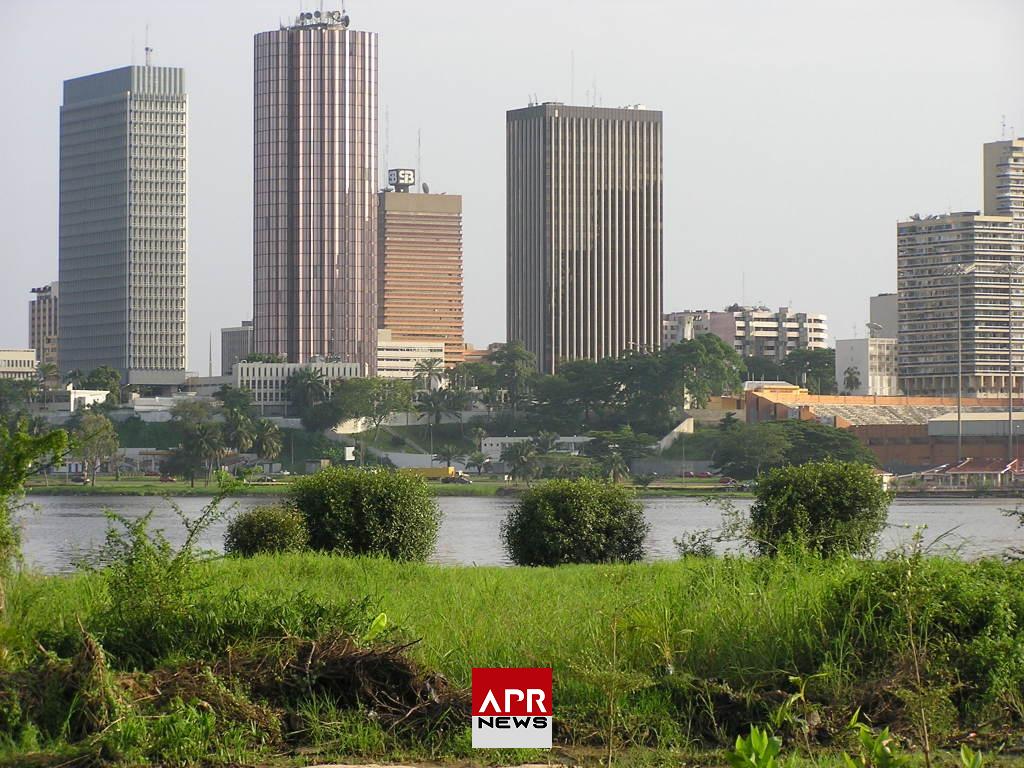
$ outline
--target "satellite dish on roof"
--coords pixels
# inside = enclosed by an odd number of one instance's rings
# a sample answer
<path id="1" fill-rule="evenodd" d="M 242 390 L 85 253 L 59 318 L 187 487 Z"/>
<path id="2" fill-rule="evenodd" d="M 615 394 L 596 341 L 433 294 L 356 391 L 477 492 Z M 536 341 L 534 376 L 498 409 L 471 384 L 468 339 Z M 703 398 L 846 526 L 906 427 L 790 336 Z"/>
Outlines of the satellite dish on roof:
<path id="1" fill-rule="evenodd" d="M 429 187 L 427 183 L 423 182 L 421 186 L 423 194 L 429 194 Z"/>

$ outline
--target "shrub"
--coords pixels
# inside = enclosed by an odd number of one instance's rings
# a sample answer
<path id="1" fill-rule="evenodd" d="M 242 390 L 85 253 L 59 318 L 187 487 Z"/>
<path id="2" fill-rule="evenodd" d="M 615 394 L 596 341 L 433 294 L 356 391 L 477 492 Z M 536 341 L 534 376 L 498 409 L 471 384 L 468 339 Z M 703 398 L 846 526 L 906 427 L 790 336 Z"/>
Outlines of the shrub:
<path id="1" fill-rule="evenodd" d="M 412 475 L 378 469 L 353 469 L 332 467 L 292 482 L 291 500 L 304 517 L 313 549 L 355 555 L 385 556 L 397 560 L 424 560 L 434 551 L 441 514 L 423 480 Z"/>
<path id="2" fill-rule="evenodd" d="M 292 507 L 283 505 L 273 505 L 256 507 L 243 512 L 229 522 L 224 538 L 224 547 L 227 554 L 249 557 L 262 553 L 269 553 L 299 551 L 307 548 L 309 537 L 305 520 L 300 512 Z"/>
<path id="3" fill-rule="evenodd" d="M 852 554 L 869 554 L 885 524 L 892 495 L 884 490 L 872 467 L 858 462 L 823 461 L 774 469 L 761 476 L 755 491 L 756 500 L 751 508 L 749 534 L 756 549 L 763 554 L 775 553 L 782 545 L 793 544 L 804 547 L 823 556 L 845 553 Z"/>
<path id="4" fill-rule="evenodd" d="M 643 543 L 648 527 L 643 515 L 643 508 L 630 490 L 602 481 L 581 479 L 550 481 L 528 490 L 502 523 L 501 536 L 509 557 L 518 565 L 556 565 L 566 563 L 633 562 L 644 556 Z"/>

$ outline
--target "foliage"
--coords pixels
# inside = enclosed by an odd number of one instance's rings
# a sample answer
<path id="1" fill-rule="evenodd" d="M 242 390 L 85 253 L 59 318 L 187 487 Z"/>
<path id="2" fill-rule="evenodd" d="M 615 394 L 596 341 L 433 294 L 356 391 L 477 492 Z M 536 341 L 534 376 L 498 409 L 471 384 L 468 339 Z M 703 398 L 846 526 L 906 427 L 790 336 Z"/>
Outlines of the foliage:
<path id="1" fill-rule="evenodd" d="M 251 508 L 235 516 L 228 525 L 224 538 L 225 554 L 249 557 L 259 554 L 298 551 L 305 549 L 308 545 L 309 537 L 304 518 L 295 508 L 285 505 L 271 505 Z"/>
<path id="2" fill-rule="evenodd" d="M 771 555 L 786 545 L 801 546 L 824 556 L 843 554 L 865 555 L 871 552 L 885 523 L 891 498 L 870 466 L 860 463 L 828 460 L 774 469 L 761 476 L 755 490 L 756 499 L 750 511 L 750 535 L 757 551 Z"/>
<path id="3" fill-rule="evenodd" d="M 787 464 L 787 453 L 794 447 L 786 435 L 770 423 L 751 425 L 737 425 L 721 432 L 715 456 L 715 465 L 723 474 L 740 479 L 756 478 L 763 470 Z"/>
<path id="4" fill-rule="evenodd" d="M 414 375 L 416 384 L 429 390 L 437 389 L 444 375 L 444 363 L 443 359 L 437 358 L 430 358 L 417 361 L 414 367 Z"/>
<path id="5" fill-rule="evenodd" d="M 847 394 L 860 388 L 861 384 L 860 373 L 858 366 L 848 366 L 843 373 L 843 388 Z"/>
<path id="6" fill-rule="evenodd" d="M 266 353 L 250 353 L 240 362 L 253 363 L 282 363 L 286 362 L 285 357 L 282 355 Z"/>
<path id="7" fill-rule="evenodd" d="M 119 437 L 113 424 L 106 416 L 89 410 L 82 415 L 73 434 L 74 454 L 82 460 L 89 472 L 91 484 L 95 485 L 96 476 L 101 464 L 113 458 L 119 449 Z"/>
<path id="8" fill-rule="evenodd" d="M 732 768 L 775 768 L 777 758 L 781 750 L 782 740 L 757 726 L 751 726 L 749 736 L 737 736 L 734 748 L 727 756 Z"/>
<path id="9" fill-rule="evenodd" d="M 290 499 L 305 518 L 312 548 L 349 554 L 383 556 L 399 560 L 423 560 L 433 553 L 440 523 L 440 513 L 423 480 L 415 475 L 375 469 L 366 470 L 331 467 L 310 476 L 298 478 L 291 484 Z"/>
<path id="10" fill-rule="evenodd" d="M 253 404 L 252 397 L 252 393 L 246 388 L 236 388 L 230 385 L 224 385 L 215 393 L 214 397 L 221 402 L 223 410 L 227 413 L 234 413 L 251 417 Z"/>
<path id="11" fill-rule="evenodd" d="M 507 466 L 511 475 L 514 480 L 529 480 L 533 474 L 537 452 L 536 446 L 529 439 L 506 444 L 502 449 L 500 457 L 502 463 Z"/>
<path id="12" fill-rule="evenodd" d="M 465 457 L 456 445 L 446 444 L 439 447 L 433 457 L 435 460 L 445 462 L 446 467 L 451 467 L 453 463 L 461 460 Z"/>
<path id="13" fill-rule="evenodd" d="M 221 430 L 226 445 L 235 449 L 240 452 L 247 451 L 252 445 L 255 437 L 254 426 L 251 418 L 243 412 L 233 410 L 229 410 L 225 414 Z"/>
<path id="14" fill-rule="evenodd" d="M 786 381 L 806 387 L 811 394 L 836 394 L 835 367 L 835 351 L 832 347 L 825 349 L 797 349 L 790 352 L 782 362 L 783 377 Z"/>
<path id="15" fill-rule="evenodd" d="M 842 754 L 847 768 L 903 768 L 910 764 L 910 758 L 899 751 L 898 744 L 887 727 L 877 734 L 868 726 L 861 722 L 854 722 L 851 727 L 855 731 L 859 752 L 856 758 L 852 757 L 846 753 Z"/>
<path id="16" fill-rule="evenodd" d="M 69 375 L 76 389 L 95 390 L 100 391 L 105 390 L 109 392 L 107 402 L 116 404 L 120 399 L 121 375 L 119 371 L 109 366 L 104 365 L 96 368 L 83 375 L 79 372 L 73 372 Z"/>
<path id="17" fill-rule="evenodd" d="M 851 431 L 826 425 L 816 421 L 804 421 L 792 419 L 776 422 L 767 422 L 764 426 L 778 430 L 788 438 L 790 446 L 786 452 L 786 464 L 800 464 L 810 461 L 819 461 L 830 458 L 839 461 L 851 461 L 869 464 L 873 466 L 877 464 L 877 460 L 873 453 L 861 443 Z"/>
<path id="18" fill-rule="evenodd" d="M 290 402 L 297 413 L 301 414 L 310 408 L 326 400 L 330 391 L 330 386 L 322 371 L 314 368 L 300 368 L 293 371 L 288 377 L 285 383 L 285 389 Z"/>
<path id="19" fill-rule="evenodd" d="M 467 456 L 466 463 L 467 469 L 476 469 L 478 474 L 482 474 L 483 470 L 487 468 L 490 464 L 490 458 L 484 453 L 480 451 L 474 451 Z"/>
<path id="20" fill-rule="evenodd" d="M 272 422 L 266 419 L 260 419 L 254 423 L 253 430 L 251 449 L 258 457 L 269 460 L 274 460 L 280 456 L 282 449 L 282 437 L 281 430 Z"/>
<path id="21" fill-rule="evenodd" d="M 571 563 L 633 562 L 643 559 L 643 543 L 648 527 L 643 515 L 643 508 L 631 491 L 600 481 L 582 479 L 578 480 L 552 480 L 527 491 L 502 523 L 501 535 L 506 551 L 517 565 L 556 565 Z"/>
<path id="22" fill-rule="evenodd" d="M 213 416 L 213 409 L 208 402 L 201 400 L 180 400 L 171 407 L 171 416 L 173 421 L 180 426 L 181 430 L 185 431 L 205 422 L 209 422 Z"/>

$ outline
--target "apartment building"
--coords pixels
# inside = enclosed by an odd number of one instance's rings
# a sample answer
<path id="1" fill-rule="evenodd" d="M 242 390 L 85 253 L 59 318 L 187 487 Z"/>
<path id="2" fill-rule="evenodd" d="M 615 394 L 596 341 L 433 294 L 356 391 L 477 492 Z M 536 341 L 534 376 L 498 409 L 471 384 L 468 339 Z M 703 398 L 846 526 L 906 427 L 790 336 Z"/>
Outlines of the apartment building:
<path id="1" fill-rule="evenodd" d="M 666 344 L 687 340 L 702 334 L 714 334 L 731 346 L 742 356 L 756 356 L 765 357 L 781 362 L 789 352 L 798 349 L 826 349 L 828 334 L 826 315 L 797 312 L 785 307 L 774 312 L 764 307 L 745 307 L 734 305 L 722 311 L 697 310 L 668 313 L 663 318 L 663 333 Z"/>

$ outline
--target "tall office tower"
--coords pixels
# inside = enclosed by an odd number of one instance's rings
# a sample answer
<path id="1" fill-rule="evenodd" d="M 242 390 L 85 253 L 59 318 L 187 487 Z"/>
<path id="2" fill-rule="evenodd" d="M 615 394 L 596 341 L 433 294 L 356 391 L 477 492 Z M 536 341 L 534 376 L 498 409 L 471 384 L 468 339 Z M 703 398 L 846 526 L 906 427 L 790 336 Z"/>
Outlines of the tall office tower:
<path id="1" fill-rule="evenodd" d="M 253 350 L 253 321 L 242 321 L 240 326 L 221 328 L 221 375 L 230 375 L 235 364 L 244 360 Z"/>
<path id="2" fill-rule="evenodd" d="M 984 152 L 985 214 L 974 211 L 912 218 L 898 223 L 898 362 L 902 387 L 907 394 L 936 395 L 957 393 L 959 367 L 963 393 L 972 396 L 1006 396 L 1010 381 L 1015 395 L 1019 395 L 1024 374 L 1024 272 L 1024 139 L 986 144 Z"/>
<path id="3" fill-rule="evenodd" d="M 630 351 L 659 349 L 662 338 L 662 113 L 638 106 L 619 109 L 568 106 L 558 103 L 545 103 L 507 112 L 507 339 L 520 341 L 536 356 L 539 371 L 553 373 L 560 361 L 579 359 L 596 360 Z"/>
<path id="4" fill-rule="evenodd" d="M 293 26 L 255 35 L 254 254 L 254 343 L 256 352 L 283 355 L 291 363 L 303 363 L 315 356 L 356 363 L 362 372 L 373 373 L 376 359 L 377 301 L 377 34 L 350 30 L 348 17 L 337 11 L 301 13 Z"/>
<path id="5" fill-rule="evenodd" d="M 47 285 L 31 289 L 33 297 L 29 304 L 29 347 L 35 350 L 37 363 L 58 364 L 58 336 L 59 332 L 58 321 L 59 282 L 52 282 Z"/>
<path id="6" fill-rule="evenodd" d="M 462 199 L 459 195 L 412 193 L 408 190 L 415 184 L 415 172 L 410 169 L 389 170 L 389 183 L 395 190 L 379 194 L 378 271 L 379 328 L 390 331 L 390 341 L 443 341 L 445 364 L 462 363 L 464 350 L 463 316 Z"/>
<path id="7" fill-rule="evenodd" d="M 992 216 L 1011 216 L 1024 219 L 1024 138 L 986 143 L 983 151 L 984 173 L 984 214 Z"/>
<path id="8" fill-rule="evenodd" d="M 59 268 L 59 354 L 61 371 L 89 370 L 104 364 L 121 371 L 125 383 L 169 386 L 184 382 L 186 359 L 186 277 L 187 101 L 184 71 L 178 67 L 132 66 L 65 81 L 60 130 Z"/>

